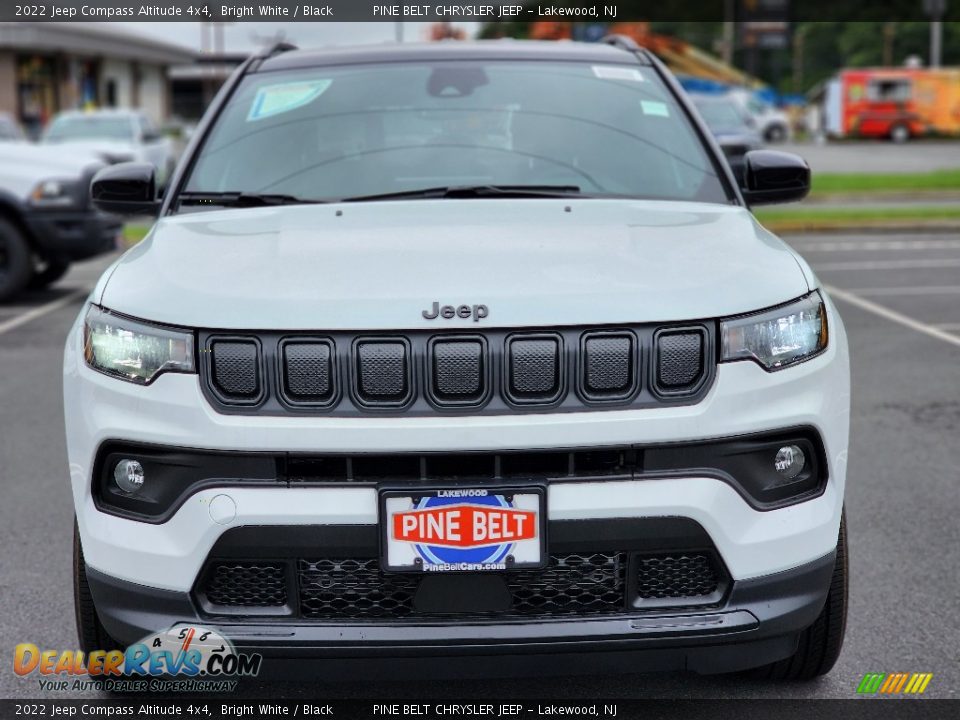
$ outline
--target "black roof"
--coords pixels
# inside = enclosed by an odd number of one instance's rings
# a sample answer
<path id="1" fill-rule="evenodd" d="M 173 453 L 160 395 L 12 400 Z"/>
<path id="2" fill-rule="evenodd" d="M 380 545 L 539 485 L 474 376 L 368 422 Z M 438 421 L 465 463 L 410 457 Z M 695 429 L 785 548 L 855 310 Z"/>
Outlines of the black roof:
<path id="1" fill-rule="evenodd" d="M 313 50 L 296 50 L 279 53 L 263 61 L 256 71 L 262 72 L 321 66 L 395 62 L 409 62 L 439 60 L 520 60 L 569 61 L 603 63 L 637 63 L 648 64 L 644 56 L 609 44 L 560 41 L 483 40 L 470 42 L 458 41 L 445 41 L 426 43 L 371 45 Z"/>

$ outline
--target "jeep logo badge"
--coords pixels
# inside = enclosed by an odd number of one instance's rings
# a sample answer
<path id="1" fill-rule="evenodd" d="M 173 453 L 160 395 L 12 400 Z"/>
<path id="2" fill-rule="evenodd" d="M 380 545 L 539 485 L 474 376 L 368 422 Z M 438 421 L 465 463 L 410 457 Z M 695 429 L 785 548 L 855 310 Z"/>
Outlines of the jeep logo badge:
<path id="1" fill-rule="evenodd" d="M 461 305 L 457 307 L 450 305 L 445 305 L 441 306 L 438 301 L 434 301 L 431 309 L 422 311 L 422 317 L 427 320 L 433 320 L 439 317 L 446 319 L 451 319 L 457 317 L 464 319 L 473 318 L 473 322 L 478 322 L 482 319 L 488 317 L 489 311 L 488 307 L 482 304 L 468 305 Z"/>

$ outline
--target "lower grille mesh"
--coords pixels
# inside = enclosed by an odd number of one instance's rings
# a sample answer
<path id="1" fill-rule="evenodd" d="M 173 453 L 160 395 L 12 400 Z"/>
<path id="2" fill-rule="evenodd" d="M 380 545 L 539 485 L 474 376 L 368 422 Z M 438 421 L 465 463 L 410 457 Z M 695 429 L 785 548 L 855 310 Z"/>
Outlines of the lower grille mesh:
<path id="1" fill-rule="evenodd" d="M 512 608 L 505 614 L 519 616 L 589 615 L 622 611 L 624 607 L 625 562 L 623 553 L 591 553 L 583 554 L 552 555 L 547 569 L 518 571 L 504 575 L 512 600 Z M 299 560 L 301 614 L 306 618 L 402 618 L 415 614 L 413 600 L 422 575 L 382 574 L 376 559 Z"/>
<path id="2" fill-rule="evenodd" d="M 543 571 L 521 571 L 506 577 L 513 600 L 513 613 L 520 615 L 587 615 L 618 612 L 624 610 L 625 570 L 624 553 L 593 553 L 585 554 L 553 555 L 549 566 Z"/>
<path id="3" fill-rule="evenodd" d="M 710 596 L 718 590 L 720 583 L 720 576 L 710 557 L 704 553 L 692 553 L 654 556 L 643 556 L 639 558 L 637 571 L 638 581 L 637 596 L 642 599 L 663 599 L 692 598 Z"/>
<path id="4" fill-rule="evenodd" d="M 567 617 L 609 615 L 629 612 L 628 597 L 635 597 L 642 605 L 646 602 L 679 606 L 713 604 L 719 600 L 725 576 L 718 562 L 707 552 L 634 555 L 624 552 L 588 552 L 551 555 L 547 568 L 499 573 L 510 598 L 509 609 L 496 611 L 496 617 Z M 416 612 L 415 597 L 424 575 L 416 574 L 382 573 L 375 558 L 297 559 L 292 567 L 283 562 L 214 562 L 198 590 L 210 612 L 216 613 L 218 608 L 240 614 L 246 609 L 288 606 L 286 577 L 288 570 L 296 574 L 300 617 L 322 621 L 353 620 L 397 620 L 423 618 L 426 614 Z M 469 617 L 472 613 L 459 613 L 458 617 Z"/>
<path id="5" fill-rule="evenodd" d="M 323 559 L 319 560 L 299 560 L 299 571 L 301 612 L 304 617 L 317 618 L 356 618 L 405 617 L 413 613 L 413 597 L 419 583 L 419 577 L 412 575 L 381 575 L 377 559 Z"/>
<path id="6" fill-rule="evenodd" d="M 275 607 L 287 605 L 287 597 L 284 563 L 217 563 L 212 568 L 205 586 L 204 594 L 209 603 L 213 605 L 229 607 Z"/>

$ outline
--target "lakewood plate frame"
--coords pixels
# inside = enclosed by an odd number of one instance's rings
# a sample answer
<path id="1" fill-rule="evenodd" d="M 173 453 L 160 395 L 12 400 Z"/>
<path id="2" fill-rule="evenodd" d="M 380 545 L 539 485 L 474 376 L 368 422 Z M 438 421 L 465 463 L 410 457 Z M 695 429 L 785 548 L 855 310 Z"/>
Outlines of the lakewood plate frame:
<path id="1" fill-rule="evenodd" d="M 413 499 L 413 504 L 426 497 L 436 496 L 439 492 L 454 490 L 460 491 L 485 490 L 489 495 L 509 497 L 519 494 L 538 495 L 538 534 L 540 557 L 540 563 L 514 563 L 509 555 L 507 559 L 507 572 L 523 570 L 545 569 L 549 564 L 547 533 L 547 489 L 545 484 L 532 482 L 518 485 L 499 486 L 467 485 L 435 485 L 420 487 L 404 486 L 381 487 L 378 491 L 378 512 L 380 569 L 385 573 L 444 574 L 472 574 L 488 572 L 505 572 L 494 568 L 489 569 L 453 570 L 434 573 L 423 570 L 421 566 L 391 566 L 388 562 L 388 535 L 390 528 L 386 507 L 387 499 L 393 497 L 408 497 Z M 464 503 L 469 503 L 471 497 L 462 497 Z"/>

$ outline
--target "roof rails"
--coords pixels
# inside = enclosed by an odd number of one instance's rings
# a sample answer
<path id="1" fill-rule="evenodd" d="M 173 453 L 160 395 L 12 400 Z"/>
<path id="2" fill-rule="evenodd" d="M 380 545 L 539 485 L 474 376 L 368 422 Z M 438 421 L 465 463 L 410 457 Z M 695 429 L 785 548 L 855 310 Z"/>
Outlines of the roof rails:
<path id="1" fill-rule="evenodd" d="M 601 43 L 609 45 L 634 53 L 640 53 L 643 49 L 634 39 L 626 35 L 620 34 L 611 34 L 604 37 L 600 40 Z"/>
<path id="2" fill-rule="evenodd" d="M 266 59 L 282 53 L 299 49 L 296 45 L 283 41 L 279 41 L 265 47 L 255 55 L 261 59 Z"/>
<path id="3" fill-rule="evenodd" d="M 263 62 L 277 55 L 287 52 L 300 49 L 296 45 L 283 41 L 278 41 L 264 47 L 250 56 L 248 63 L 244 69 L 244 73 L 251 72 L 256 72 Z"/>

